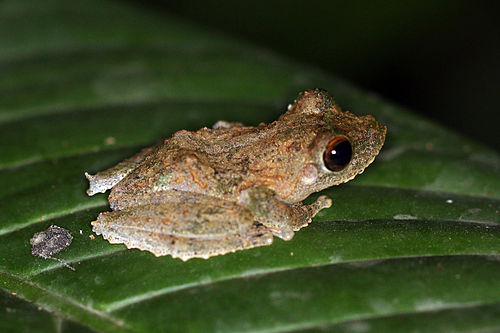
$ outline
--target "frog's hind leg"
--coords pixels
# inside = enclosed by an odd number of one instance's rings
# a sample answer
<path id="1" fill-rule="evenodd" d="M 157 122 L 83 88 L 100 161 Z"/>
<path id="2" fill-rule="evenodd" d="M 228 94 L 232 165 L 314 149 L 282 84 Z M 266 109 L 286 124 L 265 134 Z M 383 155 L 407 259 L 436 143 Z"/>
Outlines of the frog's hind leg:
<path id="1" fill-rule="evenodd" d="M 152 152 L 155 150 L 158 145 L 145 148 L 135 155 L 127 159 L 108 169 L 101 171 L 94 175 L 91 175 L 85 172 L 85 176 L 89 181 L 89 188 L 86 193 L 91 196 L 97 193 L 103 193 L 107 190 L 113 187 L 124 178 L 142 161 Z"/>
<path id="2" fill-rule="evenodd" d="M 274 237 L 268 228 L 258 223 L 254 223 L 254 218 L 249 210 L 234 203 L 214 198 L 205 199 L 192 202 L 170 202 L 133 207 L 118 211 L 101 213 L 96 221 L 92 222 L 94 232 L 101 235 L 111 243 L 123 243 L 129 248 L 136 248 L 152 252 L 156 256 L 170 255 L 175 258 L 179 258 L 185 261 L 192 258 L 204 258 L 259 246 L 270 245 Z"/>

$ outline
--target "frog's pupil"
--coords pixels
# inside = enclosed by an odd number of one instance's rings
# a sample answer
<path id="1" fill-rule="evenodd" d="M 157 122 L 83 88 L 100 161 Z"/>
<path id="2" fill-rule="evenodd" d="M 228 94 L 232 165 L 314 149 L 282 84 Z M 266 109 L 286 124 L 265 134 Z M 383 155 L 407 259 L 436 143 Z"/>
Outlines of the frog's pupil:
<path id="1" fill-rule="evenodd" d="M 349 141 L 344 137 L 336 137 L 329 142 L 324 152 L 323 157 L 324 163 L 327 169 L 334 171 L 339 171 L 345 168 L 350 161 L 352 157 L 352 147 Z"/>

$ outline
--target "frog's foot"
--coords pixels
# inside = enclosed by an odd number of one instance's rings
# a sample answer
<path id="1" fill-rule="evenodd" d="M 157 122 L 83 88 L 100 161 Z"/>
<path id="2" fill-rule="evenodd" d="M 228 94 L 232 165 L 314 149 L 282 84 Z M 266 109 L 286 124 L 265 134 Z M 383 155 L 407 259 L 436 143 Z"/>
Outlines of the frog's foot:
<path id="1" fill-rule="evenodd" d="M 160 145 L 158 143 L 157 145 L 145 148 L 138 153 L 129 158 L 106 170 L 101 171 L 94 175 L 91 175 L 85 172 L 85 176 L 89 181 L 89 188 L 86 193 L 91 196 L 97 193 L 103 193 L 107 190 L 112 188 L 125 177 L 142 161 Z"/>
<path id="2" fill-rule="evenodd" d="M 310 223 L 312 219 L 321 209 L 331 207 L 332 201 L 328 196 L 320 196 L 315 202 L 310 205 L 304 205 L 300 203 L 294 204 L 287 203 L 279 199 L 272 190 L 264 187 L 255 187 L 246 190 L 240 197 L 240 203 L 244 206 L 248 207 L 254 215 L 255 219 L 270 229 L 274 235 L 285 240 L 290 240 L 294 235 L 294 231 L 297 231 L 306 226 Z"/>
<path id="3" fill-rule="evenodd" d="M 331 207 L 333 201 L 327 196 L 319 196 L 315 202 L 309 205 L 300 205 L 296 208 L 300 208 L 303 211 L 302 216 L 304 218 L 295 220 L 295 222 L 292 227 L 295 232 L 306 226 L 311 222 L 313 217 L 322 209 Z"/>
<path id="4" fill-rule="evenodd" d="M 282 239 L 286 241 L 290 240 L 294 237 L 295 233 L 292 229 L 286 227 L 278 229 L 279 228 L 269 228 L 273 235 Z"/>
<path id="5" fill-rule="evenodd" d="M 98 193 L 103 193 L 107 190 L 113 187 L 113 186 L 118 182 L 113 179 L 112 179 L 105 177 L 100 177 L 99 174 L 94 175 L 88 174 L 90 173 L 85 172 L 85 177 L 88 179 L 89 183 L 89 187 L 87 191 L 85 192 L 90 196 L 91 196 Z"/>
<path id="6" fill-rule="evenodd" d="M 94 232 L 101 235 L 111 243 L 123 243 L 129 248 L 136 248 L 152 252 L 156 256 L 170 255 L 175 258 L 179 258 L 185 261 L 192 258 L 205 258 L 260 246 L 270 245 L 273 240 L 273 235 L 267 227 L 258 223 L 254 223 L 252 214 L 249 210 L 234 203 L 213 198 L 208 200 L 204 198 L 201 202 L 171 202 L 132 207 L 119 211 L 101 213 L 96 221 L 92 222 Z"/>
<path id="7" fill-rule="evenodd" d="M 275 228 L 270 228 L 274 236 L 276 236 L 284 240 L 289 240 L 293 238 L 295 232 L 306 226 L 311 222 L 313 217 L 322 209 L 331 207 L 332 201 L 329 197 L 325 196 L 320 196 L 313 204 L 309 205 L 305 205 L 299 204 L 296 208 L 302 210 L 301 218 L 294 219 L 290 225 L 282 225 L 279 229 Z"/>
<path id="8" fill-rule="evenodd" d="M 310 218 L 309 217 L 309 222 L 318 212 L 325 208 L 327 208 L 331 207 L 332 203 L 332 199 L 327 196 L 323 195 L 319 197 L 318 197 L 316 201 L 313 203 L 309 205 L 305 205 L 301 207 L 303 210 L 307 212 L 307 214 Z"/>

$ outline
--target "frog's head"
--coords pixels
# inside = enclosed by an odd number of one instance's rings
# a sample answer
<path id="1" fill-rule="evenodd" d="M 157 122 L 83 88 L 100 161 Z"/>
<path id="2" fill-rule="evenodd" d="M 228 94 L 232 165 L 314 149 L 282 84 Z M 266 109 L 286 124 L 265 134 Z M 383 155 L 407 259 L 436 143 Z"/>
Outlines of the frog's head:
<path id="1" fill-rule="evenodd" d="M 350 112 L 343 112 L 330 95 L 324 90 L 315 89 L 301 93 L 288 112 L 307 119 L 309 130 L 314 136 L 307 149 L 307 158 L 297 185 L 295 200 L 299 200 L 314 192 L 349 181 L 362 172 L 375 158 L 379 152 L 384 142 L 386 133 L 386 127 L 375 120 L 374 116 L 357 116 Z"/>

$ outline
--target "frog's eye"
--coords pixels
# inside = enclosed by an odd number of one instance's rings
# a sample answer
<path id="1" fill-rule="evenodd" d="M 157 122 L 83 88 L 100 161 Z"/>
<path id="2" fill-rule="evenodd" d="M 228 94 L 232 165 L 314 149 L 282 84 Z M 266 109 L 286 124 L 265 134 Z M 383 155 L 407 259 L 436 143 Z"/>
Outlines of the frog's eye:
<path id="1" fill-rule="evenodd" d="M 342 136 L 338 136 L 329 141 L 327 145 L 323 154 L 323 158 L 324 164 L 326 168 L 332 171 L 339 171 L 345 168 L 350 161 L 352 157 L 352 147 L 350 143 L 346 137 Z"/>

